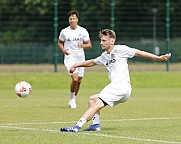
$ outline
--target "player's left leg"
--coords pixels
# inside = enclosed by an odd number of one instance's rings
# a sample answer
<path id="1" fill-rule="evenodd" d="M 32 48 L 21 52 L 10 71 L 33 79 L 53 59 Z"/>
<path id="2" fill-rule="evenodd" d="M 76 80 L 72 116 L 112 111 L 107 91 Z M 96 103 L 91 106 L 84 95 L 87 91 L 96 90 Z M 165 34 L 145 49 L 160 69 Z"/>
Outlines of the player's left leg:
<path id="1" fill-rule="evenodd" d="M 78 132 L 84 124 L 92 119 L 95 114 L 100 113 L 100 109 L 102 109 L 105 105 L 102 100 L 97 97 L 97 95 L 93 95 L 95 96 L 91 96 L 89 100 L 89 107 L 82 117 L 81 119 L 80 117 L 80 119 L 75 126 L 68 128 L 61 128 L 60 131 L 63 132 Z"/>
<path id="2" fill-rule="evenodd" d="M 78 80 L 76 84 L 75 91 L 75 95 L 76 97 L 78 93 L 80 88 L 82 77 L 78 77 Z"/>
<path id="3" fill-rule="evenodd" d="M 82 79 L 84 75 L 85 69 L 84 67 L 80 67 L 76 68 L 76 69 L 78 73 L 78 78 L 75 89 L 75 95 L 76 97 L 79 91 Z"/>
<path id="4" fill-rule="evenodd" d="M 100 113 L 98 112 L 93 116 L 92 121 L 93 123 L 87 128 L 84 129 L 84 131 L 100 131 Z"/>
<path id="5" fill-rule="evenodd" d="M 88 110 L 84 113 L 83 117 L 86 121 L 90 121 L 96 113 L 99 113 L 100 115 L 100 109 L 102 109 L 105 105 L 101 99 L 96 96 L 98 95 L 94 95 L 89 98 L 89 103 L 88 101 L 89 106 Z"/>
<path id="6" fill-rule="evenodd" d="M 71 79 L 72 79 L 70 87 L 70 93 L 71 91 L 70 95 L 70 99 L 68 105 L 70 108 L 75 109 L 76 107 L 76 89 L 78 81 L 79 80 L 78 73 L 75 73 L 71 75 Z"/>
<path id="7" fill-rule="evenodd" d="M 100 131 L 100 111 L 99 109 L 95 115 L 94 115 L 92 119 L 92 124 L 87 128 L 83 130 L 85 131 Z M 99 98 L 104 104 L 104 106 L 107 106 L 108 104 L 106 102 Z"/>

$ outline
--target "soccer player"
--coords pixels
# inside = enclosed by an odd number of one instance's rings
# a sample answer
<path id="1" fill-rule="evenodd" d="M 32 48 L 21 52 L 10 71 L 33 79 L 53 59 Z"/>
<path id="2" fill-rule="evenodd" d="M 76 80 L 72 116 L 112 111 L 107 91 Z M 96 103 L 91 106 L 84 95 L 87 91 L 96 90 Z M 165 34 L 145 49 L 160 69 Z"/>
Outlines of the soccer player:
<path id="1" fill-rule="evenodd" d="M 71 76 L 72 82 L 71 80 L 70 89 L 70 99 L 68 103 L 68 106 L 73 109 L 77 108 L 76 107 L 76 97 L 78 93 L 80 87 L 81 81 L 84 75 L 84 67 L 77 67 L 75 71 L 72 73 L 69 72 L 70 71 L 70 67 L 76 63 L 78 63 L 84 61 L 85 61 L 85 56 L 84 49 L 88 49 L 92 48 L 92 46 L 89 35 L 88 31 L 84 28 L 78 25 L 78 12 L 73 10 L 68 13 L 68 16 L 69 26 L 61 30 L 59 37 L 58 43 L 58 47 L 64 54 L 64 63 L 68 71 Z"/>
<path id="2" fill-rule="evenodd" d="M 93 121 L 92 125 L 91 126 L 83 130 L 88 131 L 99 131 L 100 129 L 100 110 L 106 106 L 108 105 L 112 107 L 120 103 L 127 101 L 131 93 L 130 77 L 129 74 L 128 66 L 127 62 L 128 58 L 133 58 L 131 57 L 137 56 L 154 60 L 155 61 L 166 61 L 171 57 L 171 53 L 159 56 L 143 51 L 133 48 L 131 48 L 125 45 L 115 45 L 116 35 L 114 31 L 109 29 L 104 29 L 99 32 L 100 43 L 101 47 L 105 50 L 99 57 L 79 63 L 75 64 L 70 68 L 70 72 L 74 72 L 75 71 L 77 67 L 91 67 L 98 64 L 102 64 L 106 66 L 106 67 L 109 72 L 109 77 L 111 82 L 98 94 L 90 96 L 88 103 L 89 107 L 87 110 L 77 123 L 77 124 L 72 127 L 65 128 L 61 128 L 60 131 L 63 132 L 78 132 L 84 124 L 92 119 Z"/>

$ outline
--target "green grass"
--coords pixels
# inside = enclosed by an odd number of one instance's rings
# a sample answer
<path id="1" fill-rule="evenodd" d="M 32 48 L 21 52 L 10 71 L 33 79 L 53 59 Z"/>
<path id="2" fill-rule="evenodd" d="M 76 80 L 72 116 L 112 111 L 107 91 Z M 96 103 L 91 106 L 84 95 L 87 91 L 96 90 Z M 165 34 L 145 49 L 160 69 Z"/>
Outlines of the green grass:
<path id="1" fill-rule="evenodd" d="M 177 144 L 181 143 L 181 78 L 181 73 L 163 72 L 131 73 L 131 80 L 133 89 L 130 99 L 124 103 L 112 108 L 108 107 L 102 109 L 101 118 L 101 126 L 102 130 L 99 132 L 80 132 L 76 134 L 66 133 L 59 133 L 59 127 L 65 127 L 74 125 L 81 116 L 87 107 L 87 101 L 90 95 L 97 93 L 108 83 L 107 73 L 91 73 L 86 73 L 86 74 L 83 80 L 80 92 L 77 98 L 77 109 L 73 110 L 67 108 L 67 104 L 69 97 L 69 87 L 70 77 L 64 73 L 0 73 L 0 143 L 5 144 L 77 144 L 103 144 L 107 143 L 112 144 L 131 144 L 166 143 L 173 144 L 177 142 Z M 33 86 L 33 93 L 27 98 L 20 98 L 15 95 L 14 90 L 15 84 L 21 80 L 26 80 Z M 92 122 L 88 122 L 83 128 L 87 127 Z"/>

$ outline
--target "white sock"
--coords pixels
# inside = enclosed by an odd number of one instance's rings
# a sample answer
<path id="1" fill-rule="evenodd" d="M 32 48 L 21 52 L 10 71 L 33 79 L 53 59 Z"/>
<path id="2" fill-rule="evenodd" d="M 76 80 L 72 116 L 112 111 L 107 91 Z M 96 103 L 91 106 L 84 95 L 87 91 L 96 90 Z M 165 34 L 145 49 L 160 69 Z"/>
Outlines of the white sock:
<path id="1" fill-rule="evenodd" d="M 76 125 L 80 127 L 80 128 L 87 122 L 84 118 L 80 118 L 80 119 L 77 123 Z"/>
<path id="2" fill-rule="evenodd" d="M 71 92 L 70 95 L 70 99 L 75 99 L 75 92 Z"/>
<path id="3" fill-rule="evenodd" d="M 95 114 L 93 118 L 92 117 L 93 123 L 94 124 L 99 124 L 100 122 L 100 115 L 99 114 Z"/>

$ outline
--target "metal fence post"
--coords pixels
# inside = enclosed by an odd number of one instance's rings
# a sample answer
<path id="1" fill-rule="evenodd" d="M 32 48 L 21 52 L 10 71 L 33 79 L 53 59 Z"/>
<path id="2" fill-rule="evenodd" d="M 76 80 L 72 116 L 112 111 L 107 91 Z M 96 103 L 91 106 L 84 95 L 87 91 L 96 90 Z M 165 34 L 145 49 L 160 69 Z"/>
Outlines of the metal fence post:
<path id="1" fill-rule="evenodd" d="M 114 0 L 111 0 L 111 5 L 110 3 L 111 7 L 111 24 L 110 25 L 112 30 L 114 30 L 115 26 L 115 21 L 114 12 L 115 4 Z"/>
<path id="2" fill-rule="evenodd" d="M 166 45 L 167 53 L 171 52 L 170 51 L 170 1 L 168 0 L 166 0 Z M 169 71 L 169 59 L 166 63 L 166 70 Z"/>
<path id="3" fill-rule="evenodd" d="M 54 72 L 57 72 L 58 56 L 57 41 L 59 40 L 57 39 L 58 33 L 58 0 L 54 0 Z"/>

